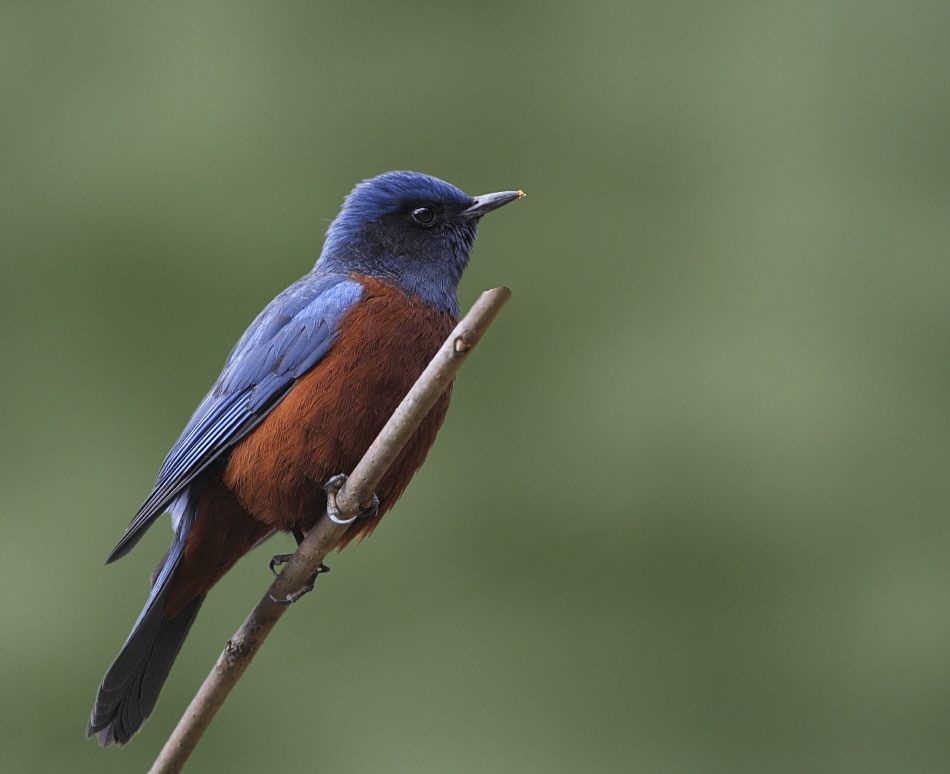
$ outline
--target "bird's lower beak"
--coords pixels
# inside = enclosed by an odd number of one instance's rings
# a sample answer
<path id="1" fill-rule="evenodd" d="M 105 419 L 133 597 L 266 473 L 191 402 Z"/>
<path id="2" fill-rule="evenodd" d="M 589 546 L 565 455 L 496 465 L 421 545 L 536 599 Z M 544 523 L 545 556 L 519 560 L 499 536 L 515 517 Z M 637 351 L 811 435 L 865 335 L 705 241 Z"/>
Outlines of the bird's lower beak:
<path id="1" fill-rule="evenodd" d="M 462 212 L 463 217 L 468 218 L 479 218 L 485 214 L 517 199 L 524 197 L 525 195 L 521 190 L 493 193 L 479 196 L 475 198 L 473 204 Z"/>

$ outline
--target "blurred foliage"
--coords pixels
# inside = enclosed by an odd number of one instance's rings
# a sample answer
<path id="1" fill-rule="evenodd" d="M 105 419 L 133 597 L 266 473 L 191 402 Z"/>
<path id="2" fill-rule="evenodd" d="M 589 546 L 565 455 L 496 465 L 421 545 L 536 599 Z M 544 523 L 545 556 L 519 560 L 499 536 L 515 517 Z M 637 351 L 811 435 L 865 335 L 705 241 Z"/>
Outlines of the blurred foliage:
<path id="1" fill-rule="evenodd" d="M 3 498 L 0 768 L 6 772 L 145 771 L 221 648 L 268 583 L 267 556 L 291 542 L 281 538 L 242 562 L 209 597 L 151 721 L 127 749 L 104 751 L 82 737 L 96 687 L 145 600 L 148 574 L 170 539 L 165 520 L 119 565 L 100 564 L 148 491 L 160 463 L 246 325 L 276 293 L 310 268 L 341 199 L 358 180 L 395 168 L 441 176 L 473 194 L 520 186 L 529 198 L 487 218 L 461 296 L 466 309 L 483 288 L 506 283 L 516 295 L 460 378 L 450 417 L 426 467 L 374 537 L 330 561 L 334 572 L 283 621 L 197 751 L 189 770 L 312 772 L 945 772 L 950 751 L 950 216 L 950 4 L 943 2 L 437 2 L 7 3 L 0 5 L 0 481 Z"/>

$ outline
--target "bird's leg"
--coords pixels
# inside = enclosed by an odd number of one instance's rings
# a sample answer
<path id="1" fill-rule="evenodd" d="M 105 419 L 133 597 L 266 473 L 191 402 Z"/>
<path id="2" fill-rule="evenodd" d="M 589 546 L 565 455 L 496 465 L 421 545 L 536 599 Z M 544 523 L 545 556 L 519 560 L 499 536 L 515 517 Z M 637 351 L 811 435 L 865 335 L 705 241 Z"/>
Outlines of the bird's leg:
<path id="1" fill-rule="evenodd" d="M 330 571 L 329 567 L 321 563 L 321 564 L 302 588 L 298 591 L 290 595 L 286 599 L 280 600 L 276 599 L 271 595 L 271 599 L 278 604 L 287 605 L 291 604 L 299 599 L 305 594 L 313 590 L 315 581 L 319 575 Z M 279 554 L 272 557 L 270 564 L 271 572 L 276 576 L 280 575 L 275 568 L 289 561 L 292 554 Z M 299 547 L 305 536 L 301 529 L 294 528 L 292 533 Z"/>
<path id="2" fill-rule="evenodd" d="M 375 516 L 379 512 L 380 502 L 377 496 L 373 494 L 368 506 L 355 516 L 348 520 L 342 519 L 336 502 L 336 497 L 348 478 L 345 474 L 338 474 L 329 479 L 323 487 L 327 494 L 327 514 L 332 521 L 341 525 L 348 525 L 358 518 Z M 274 602 L 284 605 L 291 604 L 299 599 L 305 594 L 313 590 L 316 578 L 322 573 L 329 572 L 329 567 L 322 563 L 308 581 L 300 590 L 290 595 L 286 599 L 280 600 L 270 597 Z M 278 576 L 277 567 L 287 562 L 293 554 L 277 554 L 270 560 L 270 568 L 273 574 Z M 293 529 L 293 534 L 299 546 L 304 537 L 304 533 L 298 529 Z"/>
<path id="3" fill-rule="evenodd" d="M 342 519 L 335 499 L 346 482 L 348 477 L 344 474 L 337 474 L 328 480 L 323 487 L 327 494 L 327 516 L 335 523 L 341 525 L 347 525 L 359 518 L 375 516 L 379 512 L 380 502 L 376 494 L 374 493 L 368 506 L 355 516 L 349 519 Z"/>

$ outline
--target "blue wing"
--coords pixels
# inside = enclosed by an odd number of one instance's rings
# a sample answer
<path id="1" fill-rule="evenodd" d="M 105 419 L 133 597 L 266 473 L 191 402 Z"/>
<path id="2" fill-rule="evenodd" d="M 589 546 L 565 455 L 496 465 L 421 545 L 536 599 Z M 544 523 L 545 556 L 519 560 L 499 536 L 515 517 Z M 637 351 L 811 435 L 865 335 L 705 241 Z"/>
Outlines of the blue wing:
<path id="1" fill-rule="evenodd" d="M 217 382 L 202 402 L 163 464 L 154 488 L 108 559 L 107 563 L 122 557 L 131 550 L 154 520 L 164 512 L 185 487 L 217 457 L 256 427 L 288 392 L 299 378 L 323 358 L 337 338 L 339 321 L 346 311 L 362 297 L 363 287 L 343 275 L 311 273 L 277 296 L 250 326 L 231 353 Z"/>

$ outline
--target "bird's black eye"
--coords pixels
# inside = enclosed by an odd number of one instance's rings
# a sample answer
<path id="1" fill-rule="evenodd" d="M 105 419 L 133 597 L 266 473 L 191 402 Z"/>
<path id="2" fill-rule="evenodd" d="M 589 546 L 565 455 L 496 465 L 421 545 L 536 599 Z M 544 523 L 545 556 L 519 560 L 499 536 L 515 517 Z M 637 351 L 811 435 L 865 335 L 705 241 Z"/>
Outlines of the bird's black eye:
<path id="1" fill-rule="evenodd" d="M 434 210 L 430 207 L 424 206 L 413 209 L 411 213 L 411 218 L 418 224 L 425 226 L 429 226 L 433 225 L 436 219 L 436 215 Z"/>

